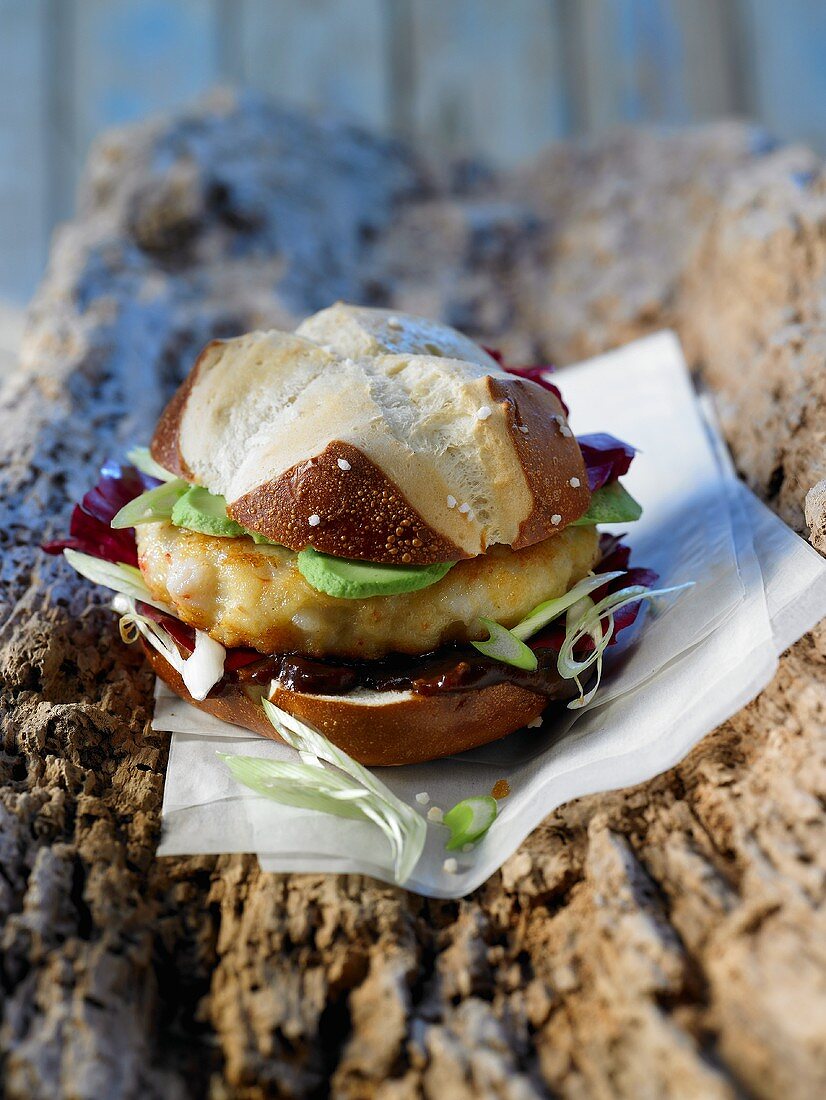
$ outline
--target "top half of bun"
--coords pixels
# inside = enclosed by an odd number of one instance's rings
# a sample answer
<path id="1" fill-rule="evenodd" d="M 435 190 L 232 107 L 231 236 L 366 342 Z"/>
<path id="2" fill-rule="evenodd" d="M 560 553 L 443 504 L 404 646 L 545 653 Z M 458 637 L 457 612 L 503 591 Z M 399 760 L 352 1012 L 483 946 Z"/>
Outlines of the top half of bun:
<path id="1" fill-rule="evenodd" d="M 338 304 L 307 319 L 295 333 L 257 332 L 208 345 L 162 415 L 151 444 L 152 455 L 162 466 L 227 498 L 229 514 L 246 527 L 296 551 L 309 546 L 337 556 L 403 564 L 420 564 L 474 557 L 495 543 L 520 548 L 547 538 L 584 513 L 590 500 L 583 460 L 557 397 L 533 382 L 506 374 L 482 348 L 447 326 L 404 315 Z"/>

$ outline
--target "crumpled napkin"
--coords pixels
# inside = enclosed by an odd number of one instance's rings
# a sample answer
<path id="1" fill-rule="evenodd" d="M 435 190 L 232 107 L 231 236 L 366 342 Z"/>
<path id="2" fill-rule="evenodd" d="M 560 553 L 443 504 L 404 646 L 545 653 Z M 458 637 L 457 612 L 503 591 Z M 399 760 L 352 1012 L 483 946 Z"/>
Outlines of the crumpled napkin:
<path id="1" fill-rule="evenodd" d="M 498 780 L 506 779 L 511 789 L 489 834 L 471 852 L 445 853 L 446 828 L 431 823 L 424 852 L 405 887 L 428 896 L 456 898 L 469 893 L 499 868 L 532 829 L 557 806 L 575 797 L 639 783 L 673 766 L 705 735 L 755 697 L 773 677 L 779 654 L 826 615 L 826 562 L 735 479 L 708 400 L 695 395 L 677 340 L 663 332 L 566 370 L 559 377 L 577 434 L 605 429 L 641 448 L 624 482 L 646 510 L 629 532 L 633 563 L 656 568 L 663 586 L 694 580 L 694 588 L 657 602 L 624 644 L 593 703 L 582 712 L 562 711 L 538 729 L 522 730 L 499 742 L 446 760 L 380 770 L 380 777 L 398 795 L 425 814 L 433 804 L 445 810 L 471 794 L 488 794 Z M 158 684 L 153 728 L 173 734 L 163 804 L 163 830 L 158 855 L 256 851 L 264 871 L 359 872 L 392 882 L 391 856 L 384 836 L 372 825 L 278 805 L 238 785 L 216 754 L 222 752 L 286 759 L 294 751 L 199 712 Z M 427 791 L 430 803 L 420 807 L 414 796 Z"/>

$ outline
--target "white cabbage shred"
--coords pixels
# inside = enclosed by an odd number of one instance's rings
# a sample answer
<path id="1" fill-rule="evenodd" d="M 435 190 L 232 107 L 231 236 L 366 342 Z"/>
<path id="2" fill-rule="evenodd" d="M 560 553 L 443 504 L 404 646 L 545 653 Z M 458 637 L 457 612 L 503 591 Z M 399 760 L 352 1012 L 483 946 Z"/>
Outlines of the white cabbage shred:
<path id="1" fill-rule="evenodd" d="M 238 781 L 276 802 L 348 818 L 367 820 L 379 827 L 388 839 L 393 857 L 394 878 L 401 884 L 409 878 L 421 855 L 424 846 L 427 828 L 425 821 L 414 809 L 397 798 L 378 778 L 313 728 L 264 699 L 263 705 L 269 720 L 285 742 L 298 751 L 301 762 L 268 760 L 255 757 L 220 754 Z"/>
<path id="2" fill-rule="evenodd" d="M 201 630 L 195 633 L 195 651 L 187 658 L 182 657 L 175 641 L 163 626 L 137 611 L 136 600 L 151 605 L 174 616 L 174 611 L 153 598 L 139 570 L 123 563 L 111 563 L 67 548 L 64 554 L 69 563 L 83 576 L 116 592 L 113 608 L 121 615 L 120 628 L 122 638 L 128 642 L 134 642 L 140 634 L 178 671 L 192 697 L 199 701 L 205 699 L 209 691 L 222 677 L 226 650 Z"/>

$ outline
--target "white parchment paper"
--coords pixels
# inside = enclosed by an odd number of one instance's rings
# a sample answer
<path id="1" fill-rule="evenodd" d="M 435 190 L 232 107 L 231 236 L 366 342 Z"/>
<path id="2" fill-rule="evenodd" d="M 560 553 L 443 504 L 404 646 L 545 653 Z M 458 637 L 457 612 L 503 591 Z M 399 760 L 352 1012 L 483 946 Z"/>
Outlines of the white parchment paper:
<path id="1" fill-rule="evenodd" d="M 470 794 L 488 793 L 496 781 L 505 777 L 512 788 L 491 831 L 474 851 L 458 855 L 458 872 L 444 871 L 446 829 L 431 824 L 425 851 L 406 887 L 430 896 L 457 897 L 469 892 L 491 875 L 550 811 L 574 797 L 642 782 L 674 765 L 706 734 L 752 699 L 772 678 L 779 653 L 826 615 L 826 563 L 734 478 L 709 408 L 696 399 L 675 336 L 664 332 L 565 371 L 560 379 L 576 434 L 605 429 L 641 448 L 625 482 L 646 510 L 630 532 L 634 563 L 656 568 L 665 586 L 693 579 L 695 586 L 675 601 L 663 601 L 625 644 L 593 705 L 583 713 L 565 712 L 539 729 L 521 731 L 497 743 L 447 760 L 381 770 L 381 778 L 400 796 L 415 805 L 416 792 L 428 791 L 432 804 L 446 809 Z M 173 733 L 164 797 L 161 854 L 257 851 L 263 870 L 361 872 L 391 882 L 389 855 L 384 837 L 370 825 L 277 805 L 237 785 L 215 753 L 224 752 L 288 759 L 293 750 L 206 716 L 159 686 L 153 726 Z"/>

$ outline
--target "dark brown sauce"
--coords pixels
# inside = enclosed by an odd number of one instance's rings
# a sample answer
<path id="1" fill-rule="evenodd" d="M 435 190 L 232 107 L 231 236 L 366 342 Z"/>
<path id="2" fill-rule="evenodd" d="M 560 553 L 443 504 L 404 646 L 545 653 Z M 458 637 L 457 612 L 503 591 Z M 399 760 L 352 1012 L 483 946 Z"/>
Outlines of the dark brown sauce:
<path id="1" fill-rule="evenodd" d="M 266 684 L 275 678 L 286 689 L 308 694 L 346 694 L 357 689 L 380 691 L 411 691 L 428 696 L 444 693 L 461 693 L 503 683 L 513 684 L 550 699 L 565 699 L 577 694 L 576 684 L 560 677 L 556 668 L 556 654 L 550 650 L 538 651 L 538 669 L 530 672 L 512 667 L 487 657 L 468 647 L 453 646 L 420 656 L 394 655 L 378 660 L 358 662 L 313 658 L 298 654 L 273 655 L 238 670 L 232 677 L 240 682 Z"/>

